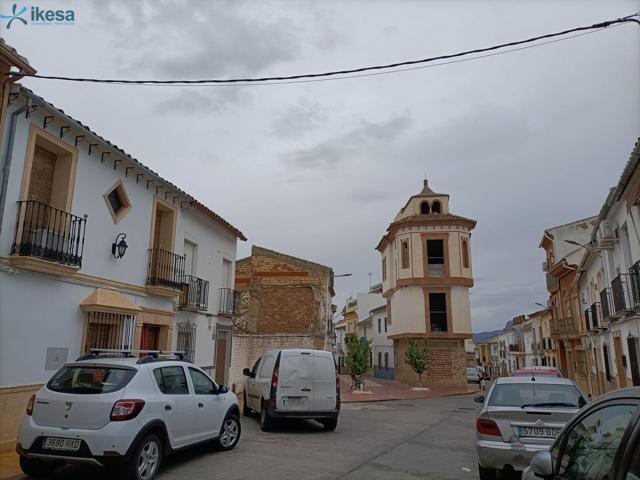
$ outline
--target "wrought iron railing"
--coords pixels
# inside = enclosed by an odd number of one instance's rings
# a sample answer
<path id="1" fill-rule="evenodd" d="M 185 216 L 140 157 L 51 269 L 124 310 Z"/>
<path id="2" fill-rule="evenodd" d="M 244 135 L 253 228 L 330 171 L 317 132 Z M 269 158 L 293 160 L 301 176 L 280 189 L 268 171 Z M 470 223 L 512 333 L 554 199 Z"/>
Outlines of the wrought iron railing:
<path id="1" fill-rule="evenodd" d="M 600 304 L 602 316 L 602 324 L 604 325 L 611 321 L 616 316 L 613 308 L 613 300 L 611 288 L 607 287 L 600 291 Z"/>
<path id="2" fill-rule="evenodd" d="M 36 257 L 74 267 L 81 267 L 86 225 L 86 218 L 79 217 L 37 201 L 29 200 L 18 202 L 18 215 L 14 242 L 11 249 L 12 255 Z"/>
<path id="3" fill-rule="evenodd" d="M 611 287 L 615 314 L 620 316 L 631 310 L 631 300 L 628 289 L 628 284 L 624 274 L 620 274 L 612 280 Z"/>
<path id="4" fill-rule="evenodd" d="M 599 317 L 599 313 L 600 305 L 597 301 L 591 305 L 590 310 L 591 329 L 593 330 L 597 330 L 601 325 L 601 320 Z"/>
<path id="5" fill-rule="evenodd" d="M 228 288 L 220 288 L 220 294 L 218 314 L 221 315 L 234 316 L 238 314 L 240 299 L 240 293 L 232 289 Z"/>
<path id="6" fill-rule="evenodd" d="M 590 331 L 591 329 L 591 320 L 590 318 L 591 314 L 591 310 L 590 308 L 586 308 L 584 312 L 585 323 L 586 331 Z"/>
<path id="7" fill-rule="evenodd" d="M 629 271 L 628 280 L 628 284 L 630 288 L 632 308 L 636 309 L 640 307 L 640 260 L 630 267 Z"/>
<path id="8" fill-rule="evenodd" d="M 185 359 L 191 362 L 195 361 L 196 323 L 185 322 L 177 323 L 177 350 L 185 353 Z"/>
<path id="9" fill-rule="evenodd" d="M 163 249 L 149 249 L 149 260 L 147 281 L 147 285 L 154 286 L 162 286 L 180 290 L 182 286 L 182 280 L 184 277 L 185 261 L 185 257 Z"/>
<path id="10" fill-rule="evenodd" d="M 189 275 L 184 275 L 182 282 L 182 286 L 179 301 L 179 307 L 189 309 L 206 311 L 208 307 L 209 285 L 208 281 Z"/>
<path id="11" fill-rule="evenodd" d="M 578 319 L 571 317 L 566 317 L 568 318 L 554 319 L 551 320 L 551 337 L 565 337 L 580 336 L 580 329 Z"/>

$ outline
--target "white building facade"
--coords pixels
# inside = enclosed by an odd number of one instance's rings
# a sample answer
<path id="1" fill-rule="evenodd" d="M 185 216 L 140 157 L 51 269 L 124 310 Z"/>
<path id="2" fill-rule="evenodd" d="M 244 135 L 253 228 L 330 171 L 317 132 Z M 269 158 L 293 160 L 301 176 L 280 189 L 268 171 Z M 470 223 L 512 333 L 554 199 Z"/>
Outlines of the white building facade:
<path id="1" fill-rule="evenodd" d="M 0 429 L 0 445 L 11 443 L 26 401 L 62 364 L 94 349 L 184 350 L 191 360 L 210 371 L 219 383 L 225 383 L 230 359 L 232 320 L 236 310 L 233 281 L 237 239 L 245 239 L 242 233 L 218 215 L 120 149 L 29 90 L 14 84 L 3 124 L 0 193 L 0 409 L 4 413 Z"/>
<path id="2" fill-rule="evenodd" d="M 394 380 L 394 363 L 393 340 L 389 338 L 389 327 L 386 303 L 370 311 L 370 316 L 372 324 L 372 351 L 374 362 L 374 377 L 390 380 Z"/>

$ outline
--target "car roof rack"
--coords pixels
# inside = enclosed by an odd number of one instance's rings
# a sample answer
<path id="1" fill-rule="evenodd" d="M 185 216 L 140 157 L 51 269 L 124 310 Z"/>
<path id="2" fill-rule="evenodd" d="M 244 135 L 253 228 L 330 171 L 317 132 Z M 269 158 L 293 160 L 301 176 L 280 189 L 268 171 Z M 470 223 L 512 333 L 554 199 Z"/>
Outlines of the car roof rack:
<path id="1" fill-rule="evenodd" d="M 75 360 L 78 361 L 102 358 L 134 358 L 136 353 L 140 357 L 137 364 L 148 363 L 149 361 L 164 360 L 171 359 L 167 357 L 173 357 L 172 359 L 183 361 L 186 352 L 182 351 L 164 351 L 156 350 L 134 349 L 91 349 L 89 354 L 82 355 Z"/>

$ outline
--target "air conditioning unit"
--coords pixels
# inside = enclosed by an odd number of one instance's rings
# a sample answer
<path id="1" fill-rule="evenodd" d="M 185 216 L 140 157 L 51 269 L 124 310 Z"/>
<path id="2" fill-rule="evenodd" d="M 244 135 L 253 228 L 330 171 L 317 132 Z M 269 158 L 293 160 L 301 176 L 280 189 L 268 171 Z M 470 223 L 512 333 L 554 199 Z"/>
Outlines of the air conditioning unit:
<path id="1" fill-rule="evenodd" d="M 542 262 L 542 270 L 543 272 L 547 272 L 548 270 L 548 263 L 549 262 L 546 261 Z"/>
<path id="2" fill-rule="evenodd" d="M 613 248 L 617 238 L 616 231 L 617 230 L 611 222 L 606 221 L 602 221 L 599 226 L 597 234 L 597 249 L 609 249 Z"/>

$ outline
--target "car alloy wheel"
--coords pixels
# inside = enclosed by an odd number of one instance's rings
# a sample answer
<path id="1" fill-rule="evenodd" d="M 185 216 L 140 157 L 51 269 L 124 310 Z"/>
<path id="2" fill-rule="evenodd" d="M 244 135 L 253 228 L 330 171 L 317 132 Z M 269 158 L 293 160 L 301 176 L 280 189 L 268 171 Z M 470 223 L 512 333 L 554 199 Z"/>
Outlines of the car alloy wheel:
<path id="1" fill-rule="evenodd" d="M 222 434 L 220 438 L 220 443 L 222 447 L 227 449 L 233 447 L 237 441 L 239 436 L 239 426 L 238 422 L 234 417 L 230 417 L 225 420 L 223 424 L 223 429 Z"/>
<path id="2" fill-rule="evenodd" d="M 158 445 L 154 439 L 149 439 L 144 445 L 140 451 L 138 458 L 137 466 L 139 478 L 142 480 L 151 480 L 155 475 L 159 466 L 160 452 Z"/>

